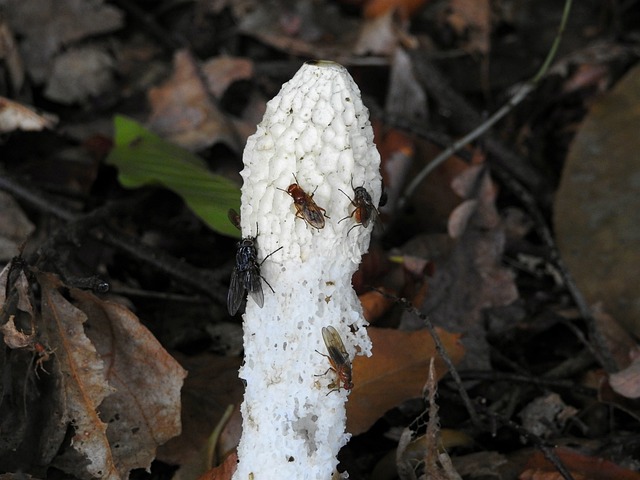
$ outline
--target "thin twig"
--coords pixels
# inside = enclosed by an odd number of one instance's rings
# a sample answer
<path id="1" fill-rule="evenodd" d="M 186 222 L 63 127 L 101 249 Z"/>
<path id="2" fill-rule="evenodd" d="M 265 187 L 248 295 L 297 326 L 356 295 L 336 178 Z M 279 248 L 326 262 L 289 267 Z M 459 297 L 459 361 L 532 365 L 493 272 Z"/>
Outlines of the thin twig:
<path id="1" fill-rule="evenodd" d="M 555 453 L 553 448 L 548 445 L 539 437 L 520 425 L 491 411 L 485 407 L 473 403 L 462 383 L 462 380 L 450 357 L 448 355 L 438 334 L 430 320 L 410 303 L 407 299 L 392 295 L 377 289 L 373 289 L 386 298 L 393 300 L 401 305 L 408 311 L 416 315 L 423 320 L 434 340 L 438 352 L 447 366 L 456 385 L 463 403 L 474 425 L 481 430 L 486 430 L 476 410 L 476 405 L 482 409 L 483 413 L 493 420 L 514 430 L 533 443 L 554 466 L 565 480 L 574 480 L 574 478 L 560 459 Z"/>
<path id="2" fill-rule="evenodd" d="M 524 427 L 494 412 L 482 405 L 477 406 L 483 413 L 491 418 L 497 423 L 507 427 L 515 431 L 520 435 L 528 440 L 540 450 L 548 461 L 552 464 L 565 480 L 574 480 L 574 478 L 562 461 L 555 452 L 554 447 L 550 446 L 541 438 L 534 434 Z"/>
<path id="3" fill-rule="evenodd" d="M 561 39 L 565 29 L 571 7 L 572 0 L 565 0 L 565 5 L 558 32 L 543 64 L 534 77 L 524 84 L 507 103 L 476 128 L 446 149 L 433 160 L 420 172 L 416 176 L 409 184 L 399 202 L 401 208 L 405 205 L 407 201 L 426 177 L 430 173 L 448 158 L 466 145 L 479 137 L 488 131 L 491 127 L 505 116 L 527 97 L 529 93 L 535 89 L 540 80 L 547 72 L 556 54 Z"/>
<path id="4" fill-rule="evenodd" d="M 597 393 L 596 389 L 586 387 L 570 380 L 547 378 L 504 372 L 499 372 L 487 370 L 467 370 L 459 372 L 460 376 L 463 380 L 490 380 L 496 382 L 502 381 L 527 385 L 534 385 L 541 388 L 550 388 L 550 387 L 570 390 L 573 393 L 579 393 L 584 395 L 593 396 Z"/>

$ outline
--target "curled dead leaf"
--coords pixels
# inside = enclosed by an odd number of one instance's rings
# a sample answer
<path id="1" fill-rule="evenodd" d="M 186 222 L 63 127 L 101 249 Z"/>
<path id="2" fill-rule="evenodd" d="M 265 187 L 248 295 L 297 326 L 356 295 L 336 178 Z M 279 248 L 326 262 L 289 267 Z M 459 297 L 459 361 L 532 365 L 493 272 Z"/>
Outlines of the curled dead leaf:
<path id="1" fill-rule="evenodd" d="M 356 357 L 353 362 L 353 378 L 354 386 L 347 404 L 347 430 L 355 435 L 364 432 L 388 410 L 411 398 L 420 397 L 427 378 L 430 359 L 435 356 L 436 379 L 441 379 L 447 371 L 442 359 L 437 355 L 433 339 L 426 330 L 422 330 L 410 332 L 369 327 L 368 331 L 373 344 L 373 357 Z M 464 355 L 464 349 L 459 341 L 460 335 L 438 330 L 441 339 L 454 364 L 458 363 Z"/>
<path id="2" fill-rule="evenodd" d="M 235 472 L 237 467 L 238 458 L 236 452 L 231 452 L 233 453 L 229 454 L 222 464 L 212 469 L 199 477 L 198 476 L 198 480 L 230 480 Z"/>
<path id="3" fill-rule="evenodd" d="M 367 18 L 374 18 L 384 15 L 390 11 L 396 10 L 402 19 L 408 19 L 420 9 L 429 0 L 372 0 L 366 3 L 364 10 L 364 16 Z"/>
<path id="4" fill-rule="evenodd" d="M 36 131 L 54 127 L 58 120 L 56 116 L 45 113 L 39 114 L 31 108 L 4 97 L 0 97 L 0 132 L 5 133 L 17 130 Z"/>
<path id="5" fill-rule="evenodd" d="M 360 295 L 359 299 L 362 305 L 364 317 L 370 323 L 374 322 L 388 311 L 394 303 L 392 300 L 375 291 L 371 291 Z"/>
<path id="6" fill-rule="evenodd" d="M 189 52 L 183 50 L 177 52 L 174 57 L 174 69 L 173 76 L 161 86 L 151 89 L 148 94 L 152 110 L 149 120 L 150 128 L 163 137 L 189 150 L 195 151 L 208 147 L 218 142 L 222 142 L 236 151 L 240 149 L 236 135 L 231 124 L 220 109 L 211 100 L 208 86 L 204 81 L 196 60 Z"/>
<path id="7" fill-rule="evenodd" d="M 0 397 L 0 426 L 3 431 L 3 441 L 0 447 L 0 464 L 9 471 L 18 471 L 38 475 L 51 466 L 77 478 L 100 478 L 110 480 L 128 478 L 131 469 L 149 468 L 157 446 L 180 432 L 180 390 L 186 373 L 131 312 L 122 306 L 101 300 L 90 293 L 67 287 L 54 274 L 38 271 L 19 262 L 15 268 L 7 267 L 0 275 L 1 307 L 8 319 L 0 328 L 4 342 L 14 343 L 15 350 L 2 349 L 4 359 L 9 358 L 13 365 L 7 381 L 11 383 L 11 391 Z M 30 333 L 18 328 L 10 311 L 21 312 L 19 296 L 28 301 L 28 295 L 35 283 L 39 285 L 40 301 L 21 308 L 33 308 Z M 4 294 L 8 283 L 10 296 Z M 23 278 L 28 270 L 30 279 Z"/>

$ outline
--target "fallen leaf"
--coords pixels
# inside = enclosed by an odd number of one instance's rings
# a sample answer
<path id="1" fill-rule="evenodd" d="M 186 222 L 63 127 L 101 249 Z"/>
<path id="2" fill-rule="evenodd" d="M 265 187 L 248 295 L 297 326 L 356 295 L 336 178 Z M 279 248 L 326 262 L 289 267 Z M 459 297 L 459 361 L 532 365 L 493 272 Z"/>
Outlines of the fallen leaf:
<path id="1" fill-rule="evenodd" d="M 404 19 L 408 19 L 420 9 L 425 4 L 430 0 L 371 0 L 366 3 L 363 14 L 367 18 L 373 18 L 381 16 L 391 12 L 397 11 L 400 16 Z"/>
<path id="2" fill-rule="evenodd" d="M 353 54 L 361 56 L 368 55 L 391 56 L 399 46 L 400 41 L 393 10 L 389 10 L 381 15 L 368 18 L 362 24 L 360 28 L 358 38 L 353 48 Z"/>
<path id="3" fill-rule="evenodd" d="M 152 111 L 148 121 L 149 127 L 162 137 L 191 151 L 198 151 L 220 142 L 237 151 L 242 150 L 231 123 L 212 101 L 207 85 L 203 80 L 203 73 L 195 58 L 186 50 L 176 51 L 174 58 L 174 68 L 172 77 L 161 86 L 149 90 L 148 96 Z"/>
<path id="4" fill-rule="evenodd" d="M 602 337 L 618 368 L 621 369 L 628 367 L 632 360 L 631 353 L 637 350 L 637 343 L 629 333 L 621 326 L 619 322 L 605 311 L 602 304 L 598 303 L 592 307 L 592 312 L 598 330 Z"/>
<path id="5" fill-rule="evenodd" d="M 29 237 L 36 228 L 12 196 L 5 192 L 0 192 L 0 262 L 8 262 L 18 251 L 20 247 Z"/>
<path id="6" fill-rule="evenodd" d="M 39 114 L 29 107 L 1 96 L 0 99 L 0 133 L 8 133 L 16 130 L 31 131 L 39 131 L 48 128 L 53 128 L 57 122 L 57 117 L 53 115 L 44 113 Z"/>
<path id="7" fill-rule="evenodd" d="M 15 325 L 15 315 L 10 315 L 7 322 L 0 326 L 0 333 L 2 334 L 5 345 L 12 349 L 18 349 L 33 346 L 35 339 L 35 332 L 28 334 L 18 330 Z"/>
<path id="8" fill-rule="evenodd" d="M 59 394 L 58 402 L 64 400 L 61 406 L 61 414 L 57 421 L 56 429 L 63 432 L 72 425 L 72 435 L 68 444 L 59 455 L 52 459 L 52 464 L 66 473 L 85 478 L 87 473 L 95 477 L 106 479 L 121 479 L 106 434 L 107 424 L 102 421 L 98 412 L 98 408 L 105 398 L 114 392 L 107 379 L 107 367 L 85 333 L 84 327 L 87 317 L 82 311 L 72 305 L 60 292 L 62 285 L 60 281 L 51 274 L 39 273 L 38 279 L 42 292 L 42 320 L 46 330 L 49 344 L 54 346 L 56 365 L 60 373 L 56 375 L 59 385 L 55 392 Z"/>
<path id="9" fill-rule="evenodd" d="M 210 59 L 203 64 L 202 69 L 207 81 L 207 85 L 212 94 L 217 98 L 220 99 L 229 86 L 233 83 L 240 80 L 247 80 L 252 78 L 254 73 L 253 62 L 247 58 L 241 58 L 226 56 L 221 56 Z"/>
<path id="10" fill-rule="evenodd" d="M 489 347 L 486 337 L 483 309 L 507 305 L 519 298 L 513 273 L 502 265 L 502 253 L 504 249 L 505 235 L 495 204 L 496 190 L 486 168 L 480 165 L 469 166 L 452 181 L 452 189 L 464 198 L 476 201 L 472 210 L 466 213 L 464 221 L 450 229 L 458 235 L 446 257 L 437 262 L 434 275 L 426 279 L 429 286 L 428 294 L 420 310 L 428 313 L 432 322 L 449 330 L 463 332 L 462 343 L 465 348 L 465 357 L 462 364 L 465 368 L 480 369 L 489 367 Z M 401 321 L 401 327 L 408 329 L 420 328 L 422 320 L 413 314 L 405 313 Z M 448 223 L 457 220 L 455 216 Z"/>
<path id="11" fill-rule="evenodd" d="M 635 399 L 640 398 L 640 357 L 638 357 L 626 368 L 618 372 L 609 375 L 609 383 L 611 387 L 615 392 L 628 398 Z"/>
<path id="12" fill-rule="evenodd" d="M 182 393 L 182 430 L 181 434 L 165 443 L 158 451 L 158 458 L 167 463 L 177 465 L 183 465 L 191 460 L 201 449 L 222 417 L 228 405 L 237 405 L 241 403 L 244 390 L 242 382 L 238 376 L 238 370 L 241 364 L 241 358 L 231 357 L 225 357 L 209 354 L 202 354 L 195 357 L 177 356 L 181 363 L 189 372 Z M 226 443 L 225 450 L 229 450 L 229 442 Z M 239 435 L 235 440 L 236 446 L 239 439 Z"/>
<path id="13" fill-rule="evenodd" d="M 469 221 L 473 218 L 478 206 L 478 201 L 474 199 L 466 200 L 456 207 L 449 217 L 448 228 L 448 233 L 450 237 L 454 239 L 460 237 L 467 228 Z"/>
<path id="14" fill-rule="evenodd" d="M 542 438 L 550 438 L 559 434 L 562 430 L 568 420 L 576 416 L 578 412 L 574 407 L 566 405 L 558 394 L 554 393 L 550 393 L 536 398 L 524 407 L 519 414 L 522 421 L 522 425 L 530 432 Z"/>
<path id="15" fill-rule="evenodd" d="M 506 456 L 494 451 L 481 451 L 463 455 L 457 455 L 452 459 L 457 472 L 465 478 L 506 478 L 497 473 L 500 468 L 508 464 L 509 461 Z"/>
<path id="16" fill-rule="evenodd" d="M 448 17 L 448 23 L 458 34 L 465 37 L 464 49 L 470 52 L 475 53 L 487 54 L 490 49 L 491 19 L 491 6 L 489 0 L 450 0 L 449 5 L 450 13 Z"/>
<path id="17" fill-rule="evenodd" d="M 376 291 L 369 291 L 358 296 L 362 306 L 364 318 L 370 323 L 374 323 L 379 318 L 387 312 L 394 304 L 393 300 Z M 386 289 L 380 289 L 384 291 Z"/>
<path id="18" fill-rule="evenodd" d="M 598 391 L 598 401 L 611 405 L 612 405 L 628 414 L 638 420 L 640 420 L 640 400 L 622 395 L 613 390 L 604 371 L 599 371 L 591 374 L 592 380 L 596 380 L 595 386 Z"/>
<path id="19" fill-rule="evenodd" d="M 269 3 L 257 2 L 249 12 L 237 19 L 240 32 L 273 47 L 293 55 L 312 58 L 327 58 L 344 64 L 348 63 L 357 35 L 360 19 L 344 14 L 330 2 L 291 2 L 284 0 L 278 0 Z"/>
<path id="20" fill-rule="evenodd" d="M 415 150 L 415 145 L 413 139 L 406 133 L 397 129 L 389 128 L 383 128 L 378 122 L 374 122 L 374 129 L 375 141 L 381 156 L 381 171 L 383 179 L 384 191 L 387 196 L 387 204 L 378 206 L 384 218 L 388 215 L 394 219 L 397 208 L 397 204 L 414 158 Z"/>
<path id="21" fill-rule="evenodd" d="M 76 289 L 70 289 L 74 304 L 88 316 L 87 334 L 101 358 L 109 362 L 105 380 L 116 390 L 103 401 L 99 408 L 100 415 L 108 424 L 107 436 L 117 469 L 123 478 L 127 478 L 129 471 L 138 468 L 149 469 L 158 447 L 179 434 L 181 430 L 181 405 L 180 392 L 187 373 L 164 349 L 151 333 L 130 310 L 118 304 L 100 299 L 91 293 Z"/>
<path id="22" fill-rule="evenodd" d="M 422 457 L 425 463 L 425 471 L 428 472 L 429 478 L 435 480 L 461 480 L 461 478 L 452 466 L 450 457 L 446 451 L 441 449 L 442 441 L 442 433 L 440 427 L 440 421 L 438 413 L 439 407 L 436 401 L 437 387 L 435 376 L 433 357 L 429 366 L 429 373 L 426 396 L 428 401 L 428 420 L 425 434 L 420 438 L 421 442 L 424 446 L 424 454 Z"/>
<path id="23" fill-rule="evenodd" d="M 3 10 L 9 19 L 9 23 L 15 31 L 23 37 L 20 48 L 27 69 L 32 79 L 39 83 L 47 81 L 50 75 L 52 62 L 58 52 L 72 43 L 90 36 L 107 33 L 123 27 L 124 16 L 120 10 L 100 0 L 83 1 L 71 0 L 8 0 L 3 3 Z"/>
<path id="24" fill-rule="evenodd" d="M 422 123 L 428 121 L 427 97 L 422 86 L 417 80 L 414 73 L 409 55 L 402 49 L 396 49 L 393 55 L 388 89 L 385 104 L 385 115 L 393 119 L 401 119 L 405 122 L 411 122 Z"/>
<path id="25" fill-rule="evenodd" d="M 555 453 L 576 480 L 581 478 L 591 480 L 640 480 L 640 473 L 623 468 L 611 462 L 601 458 L 584 455 L 568 448 L 559 447 L 554 449 Z M 548 475 L 559 475 L 555 467 L 544 457 L 543 453 L 539 451 L 535 451 L 528 460 L 524 470 L 518 478 L 521 480 L 532 480 L 536 479 L 545 480 L 557 479 L 560 480 L 562 476 L 553 477 Z"/>
<path id="26" fill-rule="evenodd" d="M 51 72 L 48 78 L 44 94 L 49 99 L 67 105 L 80 102 L 81 103 L 109 92 L 115 88 L 114 71 L 114 59 L 106 48 L 91 45 L 70 49 L 55 57 Z"/>
<path id="27" fill-rule="evenodd" d="M 214 468 L 208 472 L 198 477 L 198 480 L 230 480 L 235 472 L 237 468 L 238 458 L 236 452 L 232 452 L 225 460 L 220 466 Z"/>
<path id="28" fill-rule="evenodd" d="M 18 257 L 0 273 L 0 294 L 2 317 L 9 316 L 0 329 L 4 341 L 23 340 L 26 345 L 17 344 L 0 351 L 1 364 L 13 363 L 5 382 L 12 387 L 0 399 L 0 427 L 4 433 L 0 448 L 0 462 L 6 470 L 40 475 L 51 466 L 80 479 L 94 478 L 113 479 L 127 478 L 133 468 L 150 468 L 157 446 L 180 432 L 180 391 L 185 372 L 129 310 L 122 306 L 101 300 L 90 293 L 67 287 L 55 275 L 30 268 Z M 30 330 L 21 329 L 23 337 L 13 321 L 17 312 L 25 312 L 32 310 Z M 29 295 L 36 281 L 41 301 L 37 303 Z M 9 296 L 3 295 L 8 286 Z"/>
<path id="29" fill-rule="evenodd" d="M 5 65 L 8 73 L 7 77 L 10 81 L 11 86 L 15 92 L 20 92 L 24 84 L 25 75 L 24 66 L 15 37 L 5 15 L 0 18 L 0 57 Z"/>
<path id="30" fill-rule="evenodd" d="M 574 139 L 564 167 L 554 206 L 554 225 L 559 249 L 576 283 L 590 304 L 602 302 L 605 310 L 637 338 L 640 334 L 640 285 L 637 279 L 637 267 L 640 263 L 640 249 L 636 248 L 640 232 L 640 225 L 631 213 L 640 210 L 640 183 L 638 179 L 638 162 L 636 153 L 640 148 L 640 137 L 637 133 L 640 125 L 640 67 L 635 67 L 628 72 L 613 90 L 596 100 Z"/>
<path id="31" fill-rule="evenodd" d="M 354 435 L 364 432 L 387 411 L 408 399 L 420 397 L 427 379 L 430 359 L 435 356 L 436 377 L 439 379 L 447 373 L 441 358 L 437 355 L 434 342 L 427 330 L 409 332 L 390 329 L 381 329 L 369 326 L 368 332 L 373 344 L 373 355 L 369 357 L 357 356 L 353 362 L 353 378 L 354 386 L 347 404 L 347 430 Z M 459 341 L 460 335 L 437 330 L 446 350 L 454 363 L 458 363 L 464 355 L 464 350 Z"/>

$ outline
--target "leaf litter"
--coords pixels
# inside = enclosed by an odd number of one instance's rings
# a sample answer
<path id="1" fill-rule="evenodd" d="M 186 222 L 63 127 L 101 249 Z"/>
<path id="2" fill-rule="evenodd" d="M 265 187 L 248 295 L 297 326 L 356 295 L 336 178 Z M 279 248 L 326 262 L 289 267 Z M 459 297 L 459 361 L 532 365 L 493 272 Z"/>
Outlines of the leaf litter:
<path id="1" fill-rule="evenodd" d="M 15 430 L 10 441 L 6 438 L 0 457 L 9 468 L 41 474 L 50 464 L 78 478 L 127 478 L 130 470 L 137 468 L 149 468 L 159 445 L 180 432 L 180 390 L 186 373 L 130 311 L 119 305 L 104 301 L 87 292 L 67 287 L 52 274 L 30 270 L 21 272 L 17 282 L 11 278 L 11 262 L 0 276 L 0 290 L 16 293 L 20 299 L 17 304 L 9 301 L 10 295 L 2 301 L 2 315 L 9 318 L 3 327 L 4 341 L 9 348 L 4 359 L 15 365 L 12 391 L 5 392 L 1 406 L 5 419 L 15 416 L 24 422 L 24 427 Z M 33 311 L 31 330 L 27 336 L 22 333 L 23 345 L 15 342 L 20 333 L 13 320 L 19 313 Z M 28 295 L 29 282 L 36 282 L 41 292 L 39 309 L 31 303 L 25 305 L 24 297 Z M 42 442 L 33 442 L 33 435 L 38 429 L 43 433 Z M 34 353 L 26 356 L 15 355 L 26 349 Z M 44 401 L 37 401 L 42 394 Z"/>

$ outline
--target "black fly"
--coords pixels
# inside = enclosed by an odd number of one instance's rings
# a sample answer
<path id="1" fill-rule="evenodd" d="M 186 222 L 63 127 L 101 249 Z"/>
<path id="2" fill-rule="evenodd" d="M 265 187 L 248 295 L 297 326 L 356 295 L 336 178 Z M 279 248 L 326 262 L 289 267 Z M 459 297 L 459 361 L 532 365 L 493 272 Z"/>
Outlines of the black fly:
<path id="1" fill-rule="evenodd" d="M 352 183 L 352 189 L 354 193 L 354 197 L 353 199 L 343 191 L 339 189 L 350 201 L 355 208 L 353 212 L 339 221 L 339 223 L 348 218 L 353 217 L 357 223 L 349 230 L 349 232 L 358 225 L 360 225 L 367 228 L 375 212 L 375 216 L 379 216 L 379 211 L 375 206 L 371 197 L 367 190 L 363 186 L 355 187 L 354 188 Z"/>
<path id="2" fill-rule="evenodd" d="M 247 236 L 237 243 L 236 264 L 232 272 L 227 300 L 227 306 L 230 315 L 235 315 L 243 300 L 246 290 L 260 308 L 264 303 L 264 298 L 261 279 L 273 290 L 269 283 L 262 276 L 260 272 L 260 267 L 265 260 L 282 248 L 282 246 L 268 255 L 260 262 L 258 262 L 257 251 L 257 232 L 255 236 Z M 229 210 L 229 216 L 233 223 L 239 227 L 239 217 L 233 210 Z M 236 222 L 234 217 L 238 217 L 238 221 Z"/>

